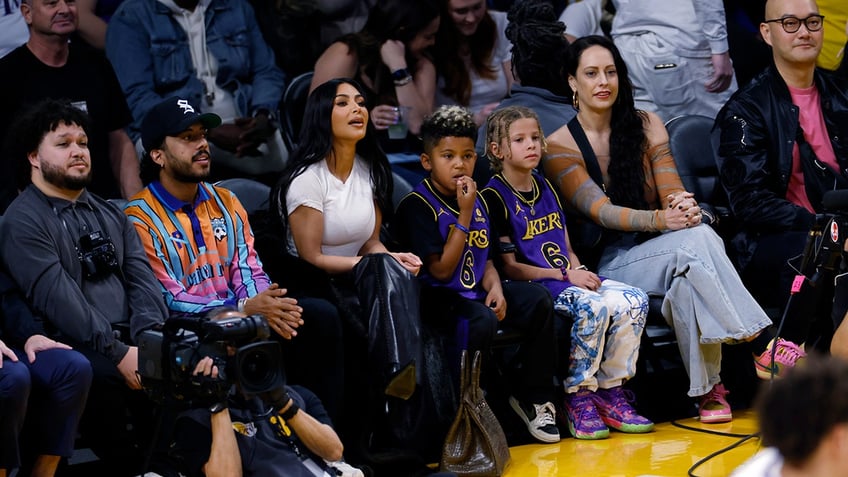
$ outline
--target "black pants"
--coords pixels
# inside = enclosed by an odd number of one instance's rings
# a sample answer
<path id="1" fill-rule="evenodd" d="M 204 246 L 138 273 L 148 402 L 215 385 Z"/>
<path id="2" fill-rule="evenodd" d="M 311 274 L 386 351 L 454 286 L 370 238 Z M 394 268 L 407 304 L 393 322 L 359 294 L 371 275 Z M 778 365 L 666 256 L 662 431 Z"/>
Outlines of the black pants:
<path id="1" fill-rule="evenodd" d="M 290 340 L 280 339 L 283 350 L 288 383 L 301 385 L 313 392 L 319 397 L 332 421 L 337 424 L 341 417 L 342 405 L 344 401 L 344 354 L 343 325 L 336 306 L 323 298 L 298 298 L 298 303 L 303 309 L 304 324 L 297 329 L 297 335 Z"/>
<path id="2" fill-rule="evenodd" d="M 80 431 L 84 441 L 104 464 L 107 474 L 111 476 L 135 475 L 141 472 L 147 452 L 153 443 L 154 431 L 158 422 L 158 416 L 153 402 L 148 399 L 144 392 L 130 389 L 115 364 L 103 355 L 79 344 L 73 348 L 83 354 L 90 362 L 94 374 L 85 410 L 80 423 Z"/>
<path id="3" fill-rule="evenodd" d="M 814 286 L 808 282 L 804 283 L 800 290 L 792 299 L 788 311 L 786 308 L 793 282 L 797 274 L 796 268 L 800 266 L 808 231 L 789 231 L 762 235 L 757 242 L 757 248 L 743 275 L 746 286 L 760 303 L 779 307 L 781 313 L 786 312 L 781 337 L 799 344 L 807 341 L 813 321 L 824 312 L 829 313 L 831 308 L 823 306 L 824 300 L 829 300 L 833 295 L 824 291 L 830 286 L 826 283 L 820 283 Z M 780 323 L 774 322 L 776 328 Z"/>
<path id="4" fill-rule="evenodd" d="M 429 287 L 422 290 L 423 319 L 436 329 L 448 336 L 451 369 L 458 377 L 460 362 L 459 357 L 463 348 L 472 352 L 480 350 L 484 357 L 488 357 L 498 329 L 519 331 L 523 337 L 513 361 L 518 367 L 509 380 L 510 392 L 519 399 L 539 403 L 553 400 L 553 380 L 557 359 L 556 341 L 553 324 L 553 306 L 549 291 L 540 285 L 528 282 L 503 281 L 503 290 L 507 305 L 506 317 L 499 323 L 494 313 L 485 303 L 464 298 L 449 290 Z M 488 367 L 484 358 L 484 375 Z"/>

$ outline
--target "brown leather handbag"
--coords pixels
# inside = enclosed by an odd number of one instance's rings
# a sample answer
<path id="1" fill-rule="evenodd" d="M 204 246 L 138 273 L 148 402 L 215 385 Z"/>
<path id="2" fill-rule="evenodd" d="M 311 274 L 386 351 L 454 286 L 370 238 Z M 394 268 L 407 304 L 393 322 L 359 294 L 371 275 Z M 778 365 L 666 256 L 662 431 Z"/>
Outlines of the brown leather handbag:
<path id="1" fill-rule="evenodd" d="M 506 438 L 502 428 L 485 399 L 479 384 L 481 357 L 480 351 L 475 352 L 472 364 L 469 364 L 468 350 L 463 350 L 461 364 L 461 383 L 459 408 L 455 419 L 446 437 L 442 452 L 440 467 L 442 471 L 451 472 L 467 477 L 498 477 L 502 475 L 510 459 L 510 453 Z"/>

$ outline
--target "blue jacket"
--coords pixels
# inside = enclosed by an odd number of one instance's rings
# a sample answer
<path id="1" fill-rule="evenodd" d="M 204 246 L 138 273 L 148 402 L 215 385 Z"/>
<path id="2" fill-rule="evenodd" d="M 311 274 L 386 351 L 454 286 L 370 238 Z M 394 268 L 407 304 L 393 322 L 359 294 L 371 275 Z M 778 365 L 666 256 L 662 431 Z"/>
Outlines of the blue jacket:
<path id="1" fill-rule="evenodd" d="M 198 79 L 192 60 L 188 36 L 174 18 L 169 8 L 156 0 L 125 0 L 108 23 L 106 51 L 123 89 L 134 118 L 129 132 L 134 140 L 138 139 L 141 121 L 148 110 L 162 99 L 175 95 L 185 98 L 202 109 L 204 91 L 202 82 Z M 283 93 L 285 78 L 281 70 L 276 66 L 273 53 L 263 39 L 251 6 L 244 0 L 212 0 L 205 14 L 206 42 L 211 54 L 218 62 L 217 85 L 233 93 L 241 116 L 251 116 L 259 109 L 276 111 Z"/>

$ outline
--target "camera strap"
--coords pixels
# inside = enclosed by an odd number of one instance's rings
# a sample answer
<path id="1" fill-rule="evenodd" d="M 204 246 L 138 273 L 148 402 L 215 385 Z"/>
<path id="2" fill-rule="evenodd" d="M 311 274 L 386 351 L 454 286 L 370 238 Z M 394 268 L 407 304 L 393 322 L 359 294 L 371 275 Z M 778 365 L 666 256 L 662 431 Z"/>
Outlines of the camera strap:
<path id="1" fill-rule="evenodd" d="M 69 227 L 65 219 L 56 207 L 50 200 L 48 196 L 36 188 L 38 192 L 44 199 L 55 215 L 62 224 L 67 233 L 70 240 L 78 256 L 81 253 L 80 248 L 79 239 L 74 236 Z M 89 203 L 84 204 L 93 212 L 99 228 L 99 232 L 105 235 L 106 238 L 111 241 L 111 235 L 105 225 L 105 218 L 102 211 L 97 207 Z M 127 284 L 119 261 L 116 271 L 115 272 L 122 283 Z M 78 217 L 86 222 L 87 226 L 92 227 L 84 217 Z M 70 207 L 76 208 L 78 204 L 72 201 Z"/>

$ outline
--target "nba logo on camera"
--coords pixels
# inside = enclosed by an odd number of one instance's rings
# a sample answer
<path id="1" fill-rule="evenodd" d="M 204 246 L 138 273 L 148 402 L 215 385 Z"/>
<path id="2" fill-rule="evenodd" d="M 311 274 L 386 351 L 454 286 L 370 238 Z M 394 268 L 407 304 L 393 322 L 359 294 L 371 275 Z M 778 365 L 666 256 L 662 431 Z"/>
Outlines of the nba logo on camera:
<path id="1" fill-rule="evenodd" d="M 830 233 L 832 242 L 837 243 L 839 242 L 839 227 L 836 221 L 834 219 L 832 222 L 831 220 Z"/>

